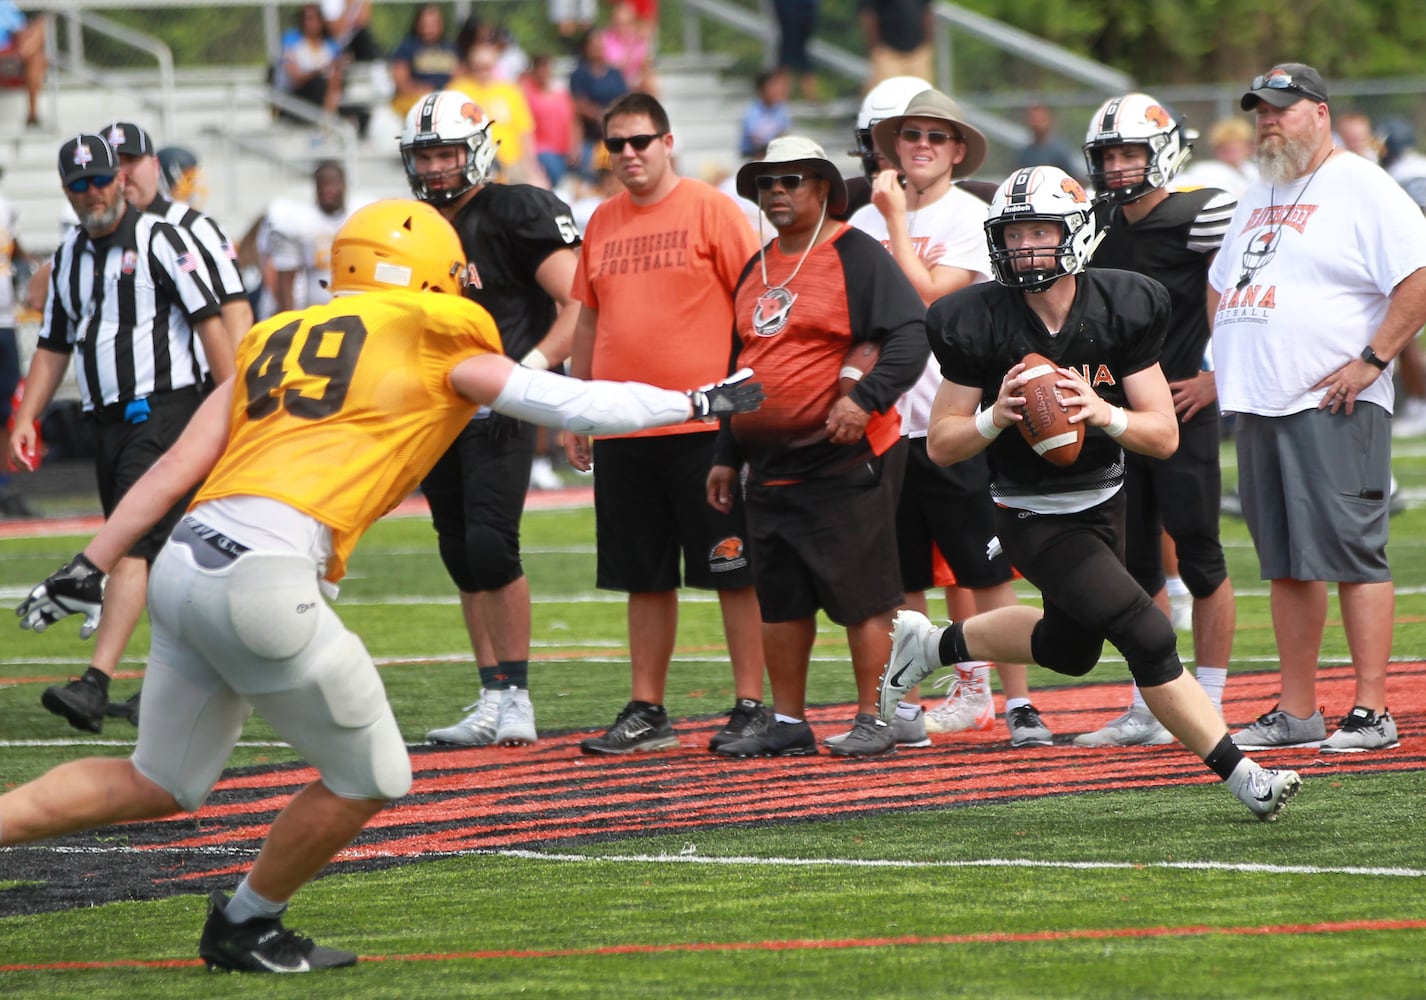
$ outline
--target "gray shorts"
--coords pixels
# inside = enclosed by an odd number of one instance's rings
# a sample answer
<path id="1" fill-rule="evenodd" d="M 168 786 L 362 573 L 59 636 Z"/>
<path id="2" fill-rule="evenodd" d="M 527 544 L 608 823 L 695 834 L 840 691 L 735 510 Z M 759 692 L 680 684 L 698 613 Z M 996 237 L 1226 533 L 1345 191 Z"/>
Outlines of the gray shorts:
<path id="1" fill-rule="evenodd" d="M 1390 417 L 1381 406 L 1359 402 L 1351 416 L 1312 409 L 1278 418 L 1239 413 L 1236 426 L 1240 499 L 1260 563 L 1261 578 L 1362 583 L 1390 582 L 1391 576 L 1387 558 L 1390 479 Z"/>
<path id="2" fill-rule="evenodd" d="M 324 784 L 339 797 L 358 799 L 390 799 L 405 794 L 411 782 L 410 760 L 376 668 L 361 641 L 343 625 L 319 593 L 316 568 L 310 559 L 295 555 L 252 551 L 238 556 L 196 536 L 181 522 L 151 568 L 148 601 L 153 636 L 143 692 L 143 709 L 133 762 L 138 771 L 170 792 L 185 810 L 198 809 L 219 776 L 253 708 L 320 773 Z"/>

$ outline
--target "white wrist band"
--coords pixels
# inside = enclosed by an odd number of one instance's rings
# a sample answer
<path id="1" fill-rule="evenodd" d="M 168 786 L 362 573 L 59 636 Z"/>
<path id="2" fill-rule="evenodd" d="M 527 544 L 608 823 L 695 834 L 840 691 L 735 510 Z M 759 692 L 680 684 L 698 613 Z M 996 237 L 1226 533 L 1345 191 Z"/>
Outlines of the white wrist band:
<path id="1" fill-rule="evenodd" d="M 982 409 L 975 415 L 975 425 L 979 434 L 987 440 L 994 440 L 1005 430 L 995 424 L 993 418 L 993 409 Z"/>
<path id="2" fill-rule="evenodd" d="M 1111 415 L 1109 423 L 1104 428 L 1107 434 L 1114 438 L 1118 438 L 1127 431 L 1128 419 L 1126 411 L 1122 407 L 1111 405 Z"/>
<path id="3" fill-rule="evenodd" d="M 524 367 L 536 370 L 545 371 L 550 369 L 550 364 L 549 360 L 538 347 L 532 349 L 520 360 L 520 365 Z"/>
<path id="4" fill-rule="evenodd" d="M 853 381 L 860 381 L 864 374 L 860 369 L 852 366 L 843 366 L 839 373 L 839 378 L 844 379 L 849 379 Z"/>

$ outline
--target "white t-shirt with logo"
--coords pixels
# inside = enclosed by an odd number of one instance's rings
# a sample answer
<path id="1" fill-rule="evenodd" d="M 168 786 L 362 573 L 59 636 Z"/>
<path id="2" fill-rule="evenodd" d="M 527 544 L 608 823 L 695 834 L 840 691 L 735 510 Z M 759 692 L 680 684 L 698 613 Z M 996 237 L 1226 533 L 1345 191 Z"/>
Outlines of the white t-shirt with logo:
<path id="1" fill-rule="evenodd" d="M 1209 284 L 1222 295 L 1213 322 L 1213 353 L 1220 406 L 1224 411 L 1283 416 L 1315 407 L 1324 394 L 1311 386 L 1360 355 L 1384 319 L 1394 287 L 1426 263 L 1426 219 L 1400 186 L 1375 164 L 1340 151 L 1326 160 L 1316 174 L 1276 188 L 1263 179 L 1250 186 L 1239 200 L 1222 247 L 1209 272 Z M 1376 379 L 1357 398 L 1392 410 L 1394 395 L 1390 375 Z"/>
<path id="2" fill-rule="evenodd" d="M 961 268 L 976 273 L 975 283 L 990 280 L 991 270 L 988 247 L 983 226 L 989 208 L 984 202 L 960 188 L 952 187 L 947 195 L 919 209 L 907 212 L 908 233 L 919 257 L 928 264 Z M 932 405 L 942 380 L 939 364 L 932 354 L 918 382 L 896 404 L 902 419 L 902 436 L 925 437 L 928 432 Z M 867 204 L 852 215 L 848 223 L 876 238 L 889 249 L 889 233 L 885 218 L 874 205 Z"/>

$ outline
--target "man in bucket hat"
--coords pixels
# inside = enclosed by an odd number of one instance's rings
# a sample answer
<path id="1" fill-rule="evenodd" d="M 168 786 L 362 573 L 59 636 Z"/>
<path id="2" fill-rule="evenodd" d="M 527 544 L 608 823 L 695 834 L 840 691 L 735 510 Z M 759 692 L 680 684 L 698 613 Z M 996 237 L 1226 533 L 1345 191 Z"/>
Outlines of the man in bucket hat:
<path id="1" fill-rule="evenodd" d="M 894 729 L 875 717 L 877 677 L 889 651 L 890 614 L 901 604 L 902 592 L 894 535 L 895 499 L 905 465 L 895 401 L 915 380 L 925 363 L 924 306 L 899 267 L 873 238 L 832 218 L 846 202 L 846 185 L 820 146 L 805 137 L 787 136 L 771 141 L 764 159 L 743 165 L 736 178 L 739 194 L 755 200 L 778 233 L 744 269 L 733 298 L 739 365 L 760 357 L 770 372 L 764 383 L 771 410 L 762 421 L 729 420 L 721 428 L 708 481 L 708 502 L 720 510 L 731 510 L 744 461 L 749 467 L 745 497 L 753 565 L 775 716 L 768 729 L 720 746 L 716 752 L 733 757 L 797 756 L 818 754 L 815 738 L 805 719 L 806 680 L 819 607 L 847 630 L 857 688 L 858 711 L 851 730 L 828 748 L 836 755 L 861 757 L 891 752 L 895 745 Z M 839 389 L 848 348 L 866 341 L 880 345 L 879 359 L 846 395 Z"/>

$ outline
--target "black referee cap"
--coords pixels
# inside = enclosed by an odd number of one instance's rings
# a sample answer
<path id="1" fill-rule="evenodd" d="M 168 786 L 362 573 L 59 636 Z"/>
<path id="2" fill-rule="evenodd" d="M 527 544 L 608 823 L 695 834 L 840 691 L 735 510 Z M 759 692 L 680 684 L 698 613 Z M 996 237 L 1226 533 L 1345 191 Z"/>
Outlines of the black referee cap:
<path id="1" fill-rule="evenodd" d="M 120 166 L 116 152 L 102 136 L 94 134 L 80 134 L 61 145 L 58 160 L 58 168 L 62 183 L 66 185 L 80 179 L 99 176 L 112 176 L 118 173 Z"/>
<path id="2" fill-rule="evenodd" d="M 116 121 L 105 128 L 100 130 L 102 134 L 117 153 L 122 155 L 137 156 L 155 155 L 155 149 L 150 136 L 141 126 L 130 122 Z"/>

